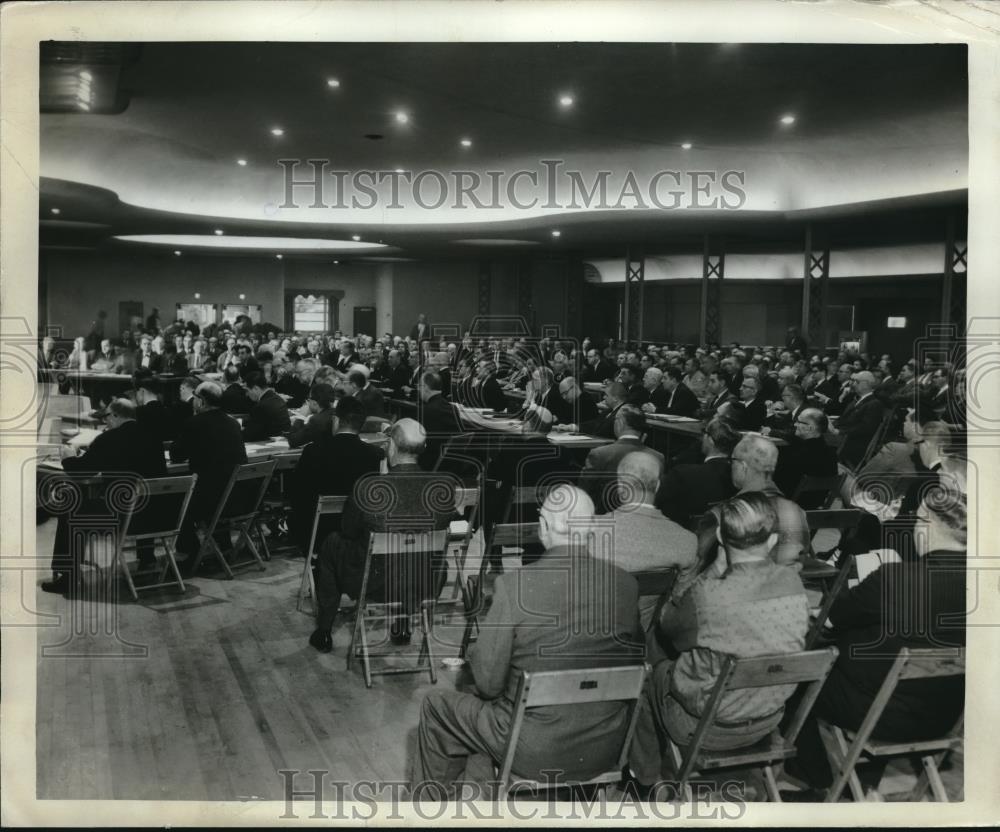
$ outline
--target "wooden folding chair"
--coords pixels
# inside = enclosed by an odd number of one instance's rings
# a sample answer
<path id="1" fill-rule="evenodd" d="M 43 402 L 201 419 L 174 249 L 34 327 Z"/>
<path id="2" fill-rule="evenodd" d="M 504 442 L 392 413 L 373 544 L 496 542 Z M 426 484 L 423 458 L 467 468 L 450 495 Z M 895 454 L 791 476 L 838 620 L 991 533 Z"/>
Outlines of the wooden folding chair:
<path id="1" fill-rule="evenodd" d="M 845 478 L 843 474 L 824 477 L 804 475 L 797 485 L 792 500 L 798 504 L 805 495 L 822 494 L 822 498 L 816 510 L 829 509 L 835 500 L 840 494 Z"/>
<path id="2" fill-rule="evenodd" d="M 638 584 L 638 591 L 639 597 L 657 596 L 658 598 L 650 622 L 651 628 L 658 621 L 663 606 L 669 599 L 680 571 L 676 566 L 663 570 L 646 570 L 632 573 Z"/>
<path id="3" fill-rule="evenodd" d="M 353 658 L 360 658 L 366 686 L 370 688 L 374 676 L 428 671 L 431 682 L 437 683 L 431 641 L 433 609 L 440 586 L 433 569 L 435 560 L 446 564 L 448 531 L 444 529 L 431 531 L 392 531 L 371 533 L 351 641 L 347 655 L 347 666 L 350 670 Z M 416 611 L 403 611 L 406 600 L 390 600 L 394 580 L 407 572 L 410 566 L 408 578 L 427 582 L 418 598 L 421 635 L 421 648 L 416 664 L 404 667 L 384 667 L 373 669 L 371 660 L 397 654 L 390 652 L 373 652 L 369 649 L 367 621 L 371 616 L 383 616 L 387 621 L 414 616 Z M 384 573 L 387 600 L 378 602 L 369 601 L 367 595 L 373 557 L 384 557 L 386 561 Z M 404 595 L 413 588 L 404 585 L 399 587 Z M 409 583 L 400 579 L 400 584 Z"/>
<path id="4" fill-rule="evenodd" d="M 795 741 L 838 655 L 835 646 L 822 650 L 740 659 L 727 657 L 689 745 L 683 750 L 670 739 L 669 746 L 676 772 L 678 787 L 687 801 L 692 799 L 690 781 L 699 772 L 749 766 L 762 769 L 768 797 L 775 802 L 781 802 L 774 767 L 796 755 Z M 748 747 L 722 751 L 703 750 L 705 736 L 716 720 L 718 711 L 726 694 L 734 691 L 795 684 L 809 684 L 795 712 L 784 733 L 777 727 L 765 738 Z"/>
<path id="5" fill-rule="evenodd" d="M 887 408 L 879 425 L 866 448 L 864 453 L 859 461 L 850 471 L 853 473 L 859 473 L 864 467 L 876 454 L 881 449 L 893 419 L 894 413 L 893 408 Z"/>
<path id="6" fill-rule="evenodd" d="M 897 656 L 861 725 L 849 743 L 847 734 L 839 727 L 820 720 L 819 729 L 835 776 L 834 781 L 825 798 L 825 802 L 837 802 L 847 784 L 855 801 L 864 801 L 865 793 L 855 768 L 863 754 L 868 757 L 920 755 L 924 768 L 907 800 L 920 801 L 929 787 L 937 802 L 949 802 L 938 768 L 948 754 L 963 744 L 964 713 L 951 731 L 939 739 L 907 742 L 872 740 L 871 736 L 885 708 L 901 681 L 960 675 L 965 673 L 964 651 L 960 648 L 937 648 L 917 649 L 903 648 Z"/>
<path id="7" fill-rule="evenodd" d="M 468 552 L 478 519 L 481 493 L 480 489 L 476 487 L 457 487 L 455 493 L 456 511 L 466 525 L 465 532 L 455 533 L 449 528 L 448 546 L 453 555 L 456 568 L 456 575 L 451 599 L 456 600 L 461 597 L 468 607 L 467 590 L 464 571 Z"/>
<path id="8" fill-rule="evenodd" d="M 265 570 L 265 565 L 250 535 L 250 529 L 258 512 L 276 463 L 271 459 L 237 466 L 221 496 L 219 503 L 210 521 L 206 524 L 199 524 L 202 535 L 202 541 L 192 566 L 192 572 L 196 573 L 204 557 L 214 555 L 220 561 L 228 578 L 234 578 L 233 566 L 239 567 L 256 563 L 261 571 Z M 230 533 L 235 530 L 238 534 L 238 540 L 232 551 L 234 558 L 246 546 L 254 559 L 241 562 L 230 563 L 214 539 L 215 532 Z M 254 481 L 259 481 L 259 485 L 254 487 Z"/>
<path id="9" fill-rule="evenodd" d="M 478 576 L 470 576 L 467 581 L 465 596 L 466 625 L 459 656 L 465 657 L 469 644 L 473 642 L 479 631 L 479 618 L 485 611 L 485 581 L 490 559 L 484 554 Z M 539 523 L 518 524 L 514 523 L 494 524 L 484 551 L 489 553 L 494 547 L 511 546 L 521 547 L 541 543 L 538 535 Z"/>
<path id="10" fill-rule="evenodd" d="M 864 516 L 864 512 L 860 509 L 828 509 L 809 511 L 805 512 L 807 523 L 811 538 L 815 538 L 817 532 L 826 529 L 839 531 L 842 536 L 847 532 L 857 527 Z"/>
<path id="11" fill-rule="evenodd" d="M 321 495 L 318 499 L 308 545 L 305 555 L 303 569 L 296 607 L 297 611 L 301 611 L 307 594 L 310 599 L 313 615 L 317 612 L 315 581 L 313 571 L 315 565 L 317 536 L 322 517 L 342 515 L 349 497 L 338 495 Z"/>
<path id="12" fill-rule="evenodd" d="M 275 468 L 260 510 L 252 525 L 252 529 L 260 541 L 264 560 L 271 561 L 271 553 L 262 528 L 262 523 L 280 520 L 291 508 L 290 502 L 286 496 L 289 492 L 286 481 L 291 473 L 295 470 L 301 457 L 301 449 L 288 453 L 276 454 L 271 457 L 275 462 Z"/>
<path id="13" fill-rule="evenodd" d="M 821 604 L 807 634 L 805 645 L 807 650 L 815 650 L 822 636 L 833 605 L 839 595 L 847 584 L 849 578 L 854 571 L 854 556 L 844 556 L 833 580 L 829 582 L 824 592 Z M 808 579 L 808 573 L 804 572 L 802 576 L 804 581 Z"/>
<path id="14" fill-rule="evenodd" d="M 557 706 L 571 706 L 602 702 L 620 701 L 628 705 L 630 713 L 626 729 L 622 736 L 622 744 L 616 760 L 611 768 L 596 772 L 585 780 L 571 782 L 559 781 L 558 786 L 606 785 L 619 783 L 626 766 L 639 715 L 639 700 L 642 695 L 646 676 L 650 669 L 648 664 L 613 667 L 531 672 L 524 672 L 520 680 L 515 700 L 510 730 L 498 768 L 498 800 L 504 800 L 513 785 L 519 793 L 523 790 L 535 793 L 550 788 L 551 784 L 523 779 L 511 780 L 516 776 L 512 770 L 527 710 L 535 708 Z"/>
<path id="15" fill-rule="evenodd" d="M 198 475 L 191 475 L 143 480 L 141 487 L 146 502 L 140 509 L 129 514 L 123 533 L 119 538 L 115 557 L 117 568 L 125 579 L 133 599 L 138 601 L 138 592 L 170 586 L 176 586 L 185 593 L 185 586 L 176 560 L 174 543 L 180 532 Z M 156 583 L 136 585 L 125 557 L 125 548 L 136 548 L 141 541 L 152 541 L 154 545 L 158 539 L 162 543 L 165 553 L 164 564 Z M 169 570 L 174 573 L 174 580 L 166 581 Z"/>

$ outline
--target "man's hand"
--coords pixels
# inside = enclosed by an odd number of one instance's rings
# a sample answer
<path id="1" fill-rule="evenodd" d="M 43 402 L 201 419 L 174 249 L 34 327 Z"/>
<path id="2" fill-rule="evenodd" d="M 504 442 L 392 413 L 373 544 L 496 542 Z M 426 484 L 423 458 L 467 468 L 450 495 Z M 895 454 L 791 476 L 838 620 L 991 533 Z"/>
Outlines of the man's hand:
<path id="1" fill-rule="evenodd" d="M 641 405 L 641 410 L 645 413 L 653 413 L 656 411 L 656 407 L 652 402 L 648 402 Z"/>

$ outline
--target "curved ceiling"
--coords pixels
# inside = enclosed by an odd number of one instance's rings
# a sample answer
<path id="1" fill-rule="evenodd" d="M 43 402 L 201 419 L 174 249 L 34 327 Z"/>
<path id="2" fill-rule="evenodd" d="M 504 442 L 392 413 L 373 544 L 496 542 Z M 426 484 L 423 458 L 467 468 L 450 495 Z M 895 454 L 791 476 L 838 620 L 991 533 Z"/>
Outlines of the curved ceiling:
<path id="1" fill-rule="evenodd" d="M 936 195 L 950 200 L 967 187 L 966 51 L 964 45 L 530 44 L 398 44 L 143 43 L 119 69 L 109 115 L 75 111 L 43 112 L 41 123 L 42 220 L 53 220 L 99 222 L 102 209 L 117 217 L 109 235 L 211 232 L 228 221 L 226 233 L 349 239 L 355 234 L 403 249 L 429 240 L 445 247 L 462 241 L 504 238 L 555 246 L 550 231 L 559 228 L 564 249 L 601 239 L 597 227 L 654 224 L 658 230 L 681 228 L 688 217 L 731 223 L 759 221 L 771 212 L 788 214 Z M 293 160 L 323 160 L 322 191 L 299 185 L 288 199 L 286 177 Z M 363 174 L 346 193 L 336 187 L 364 171 L 382 172 L 381 183 Z M 311 181 L 319 165 L 299 164 L 293 176 Z M 61 57 L 60 83 L 80 66 Z M 604 176 L 607 197 L 585 196 Z M 71 195 L 88 194 L 75 214 Z"/>

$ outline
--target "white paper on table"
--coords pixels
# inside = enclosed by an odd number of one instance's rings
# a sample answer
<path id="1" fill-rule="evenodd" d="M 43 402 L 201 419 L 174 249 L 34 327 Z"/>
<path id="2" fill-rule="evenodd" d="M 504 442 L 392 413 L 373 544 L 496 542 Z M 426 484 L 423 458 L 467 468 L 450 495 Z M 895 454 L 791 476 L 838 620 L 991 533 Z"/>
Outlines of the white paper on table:
<path id="1" fill-rule="evenodd" d="M 567 442 L 588 441 L 594 438 L 585 434 L 557 433 L 552 432 L 548 434 L 549 440 L 556 443 Z"/>
<path id="2" fill-rule="evenodd" d="M 854 559 L 858 577 L 848 581 L 848 585 L 852 588 L 862 582 L 884 564 L 903 562 L 897 551 L 889 549 L 880 549 L 856 555 Z"/>

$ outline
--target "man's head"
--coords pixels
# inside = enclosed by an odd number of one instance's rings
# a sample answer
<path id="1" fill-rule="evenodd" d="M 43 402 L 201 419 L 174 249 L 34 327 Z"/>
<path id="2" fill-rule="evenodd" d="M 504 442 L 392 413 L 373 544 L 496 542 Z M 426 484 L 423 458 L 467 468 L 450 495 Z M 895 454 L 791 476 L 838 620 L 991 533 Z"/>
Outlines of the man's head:
<path id="1" fill-rule="evenodd" d="M 388 434 L 389 438 L 388 459 L 389 465 L 394 467 L 403 464 L 415 464 L 420 454 L 426 449 L 426 432 L 423 426 L 414 419 L 404 418 L 395 422 L 389 430 Z"/>
<path id="2" fill-rule="evenodd" d="M 777 464 L 778 454 L 777 446 L 765 437 L 749 435 L 743 437 L 735 447 L 732 454 L 731 473 L 734 486 L 738 489 L 751 489 L 764 486 L 769 483 Z"/>
<path id="3" fill-rule="evenodd" d="M 307 399 L 307 403 L 311 412 L 316 413 L 328 410 L 332 408 L 336 400 L 335 391 L 332 385 L 325 383 L 317 383 L 312 386 Z"/>
<path id="4" fill-rule="evenodd" d="M 852 381 L 858 396 L 864 396 L 872 392 L 875 388 L 876 384 L 876 380 L 873 374 L 868 371 L 864 370 L 854 374 Z"/>
<path id="5" fill-rule="evenodd" d="M 605 388 L 604 402 L 609 409 L 614 409 L 624 402 L 627 394 L 626 390 L 623 384 L 619 382 L 613 382 Z"/>
<path id="6" fill-rule="evenodd" d="M 825 413 L 817 408 L 805 408 L 795 420 L 794 426 L 795 436 L 800 439 L 805 440 L 820 438 L 828 431 L 828 419 Z"/>
<path id="7" fill-rule="evenodd" d="M 110 339 L 102 339 L 100 343 L 100 350 L 102 354 L 109 355 L 111 352 L 111 343 Z"/>
<path id="8" fill-rule="evenodd" d="M 580 542 L 586 539 L 594 513 L 594 505 L 590 497 L 582 490 L 574 486 L 564 484 L 555 487 L 547 495 L 541 507 L 539 515 L 539 537 L 544 547 L 548 549 Z"/>
<path id="9" fill-rule="evenodd" d="M 661 382 L 664 390 L 671 394 L 683 381 L 683 373 L 677 366 L 669 366 L 664 369 Z"/>
<path id="10" fill-rule="evenodd" d="M 333 421 L 334 433 L 345 433 L 356 434 L 360 433 L 366 420 L 366 412 L 362 403 L 353 397 L 345 396 L 337 400 L 334 410 L 336 415 Z"/>
<path id="11" fill-rule="evenodd" d="M 639 408 L 626 404 L 617 411 L 614 422 L 614 429 L 616 437 L 627 436 L 634 436 L 641 437 L 646 429 L 646 420 L 645 415 Z"/>
<path id="12" fill-rule="evenodd" d="M 483 359 L 478 362 L 477 369 L 477 376 L 479 380 L 484 381 L 489 378 L 494 371 L 494 363 L 488 359 Z"/>
<path id="13" fill-rule="evenodd" d="M 805 394 L 803 388 L 796 384 L 788 384 L 782 389 L 781 396 L 782 401 L 785 407 L 789 411 L 793 411 L 805 403 Z"/>
<path id="14" fill-rule="evenodd" d="M 421 376 L 419 386 L 419 394 L 422 401 L 427 401 L 436 396 L 441 394 L 443 387 L 443 381 L 441 375 L 435 371 L 425 371 Z"/>
<path id="15" fill-rule="evenodd" d="M 250 399 L 256 402 L 261 398 L 270 387 L 270 385 L 263 372 L 254 370 L 246 374 L 244 379 Z"/>
<path id="16" fill-rule="evenodd" d="M 114 429 L 129 421 L 134 420 L 136 415 L 136 408 L 135 404 L 127 399 L 119 398 L 111 401 L 107 409 L 107 413 L 105 418 L 109 429 Z"/>
<path id="17" fill-rule="evenodd" d="M 537 394 L 544 395 L 552 386 L 554 379 L 553 371 L 546 367 L 542 366 L 535 369 L 532 373 L 531 379 L 533 388 Z"/>
<path id="18" fill-rule="evenodd" d="M 663 372 L 658 369 L 650 366 L 645 372 L 642 379 L 643 386 L 647 391 L 652 392 L 658 388 L 663 378 Z"/>
<path id="19" fill-rule="evenodd" d="M 631 364 L 625 363 L 621 368 L 619 374 L 619 380 L 629 388 L 637 382 L 637 374 L 636 367 Z"/>
<path id="20" fill-rule="evenodd" d="M 193 391 L 192 405 L 194 413 L 201 413 L 219 407 L 221 403 L 223 391 L 220 385 L 215 382 L 209 381 L 199 383 Z"/>
<path id="21" fill-rule="evenodd" d="M 701 443 L 701 448 L 706 457 L 720 455 L 729 458 L 740 439 L 741 435 L 729 419 L 715 417 L 710 420 L 704 430 Z"/>
<path id="22" fill-rule="evenodd" d="M 572 376 L 567 376 L 559 383 L 559 392 L 564 401 L 571 403 L 575 402 L 582 393 L 574 377 Z"/>
<path id="23" fill-rule="evenodd" d="M 191 400 L 201 382 L 200 379 L 193 376 L 188 376 L 181 380 L 179 388 L 179 396 L 181 400 L 185 402 Z"/>
<path id="24" fill-rule="evenodd" d="M 587 363 L 592 366 L 596 366 L 600 361 L 600 357 L 597 351 L 592 349 L 586 353 L 586 357 Z"/>
<path id="25" fill-rule="evenodd" d="M 621 459 L 617 467 L 619 496 L 624 503 L 638 503 L 652 505 L 658 489 L 662 472 L 662 466 L 658 458 L 652 454 L 640 451 L 635 451 L 627 454 Z"/>
<path id="26" fill-rule="evenodd" d="M 706 388 L 713 399 L 725 390 L 727 386 L 726 381 L 723 374 L 717 370 L 712 372 L 708 375 Z"/>
<path id="27" fill-rule="evenodd" d="M 348 394 L 354 395 L 365 388 L 368 383 L 368 377 L 362 372 L 358 370 L 353 370 L 347 374 Z"/>
<path id="28" fill-rule="evenodd" d="M 558 351 L 553 356 L 551 362 L 551 367 L 553 372 L 558 374 L 565 373 L 568 359 L 565 353 Z"/>
<path id="29" fill-rule="evenodd" d="M 851 379 L 852 374 L 854 373 L 854 369 L 852 365 L 846 362 L 840 364 L 838 368 L 837 375 L 838 380 L 842 383 L 846 382 Z"/>
<path id="30" fill-rule="evenodd" d="M 724 548 L 729 561 L 766 560 L 779 537 L 776 532 L 777 520 L 776 513 L 767 496 L 758 492 L 751 492 L 731 498 L 719 507 L 719 524 L 717 528 L 717 539 Z"/>
<path id="31" fill-rule="evenodd" d="M 760 388 L 760 384 L 757 378 L 752 376 L 745 376 L 739 388 L 739 395 L 741 400 L 747 402 L 752 401 L 758 394 Z"/>

